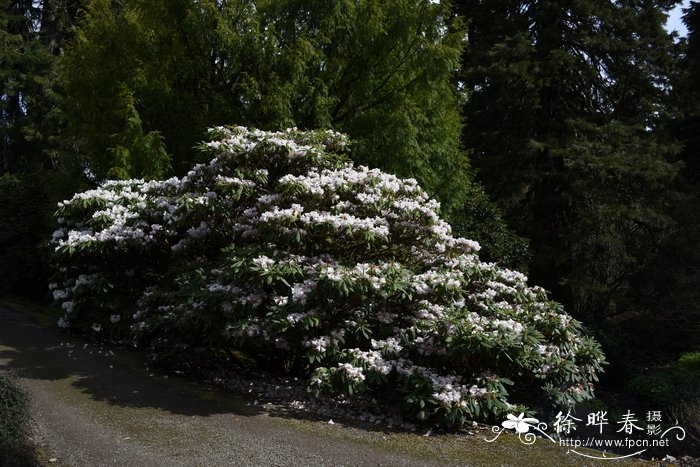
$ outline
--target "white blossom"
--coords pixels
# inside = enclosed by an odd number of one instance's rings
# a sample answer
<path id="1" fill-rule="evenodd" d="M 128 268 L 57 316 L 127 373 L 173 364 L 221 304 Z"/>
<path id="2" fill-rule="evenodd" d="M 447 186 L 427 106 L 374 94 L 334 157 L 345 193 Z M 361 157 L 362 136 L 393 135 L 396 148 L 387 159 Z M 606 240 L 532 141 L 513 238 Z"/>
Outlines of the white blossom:
<path id="1" fill-rule="evenodd" d="M 57 279 L 49 289 L 64 313 L 58 326 L 67 327 L 93 322 L 92 330 L 100 332 L 106 316 L 116 325 L 125 310 L 96 310 L 88 300 L 93 284 L 113 284 L 112 294 L 137 292 L 136 272 L 152 282 L 134 308 L 132 331 L 137 335 L 163 330 L 157 345 L 170 348 L 184 344 L 168 333 L 168 326 L 181 326 L 214 316 L 222 329 L 211 329 L 210 336 L 266 350 L 306 352 L 315 371 L 311 384 L 317 388 L 362 382 L 373 388 L 378 375 L 390 375 L 400 389 L 407 378 L 420 378 L 430 386 L 429 395 L 449 414 L 451 409 L 465 409 L 492 399 L 495 407 L 509 407 L 506 396 L 493 389 L 494 376 L 471 377 L 476 368 L 446 365 L 451 361 L 470 361 L 470 352 L 481 352 L 481 342 L 504 347 L 528 380 L 534 374 L 545 385 L 561 386 L 562 369 L 594 377 L 600 362 L 571 366 L 588 346 L 580 335 L 578 323 L 547 301 L 544 289 L 527 286 L 527 276 L 478 259 L 479 243 L 454 236 L 450 225 L 440 218 L 440 206 L 413 180 L 328 157 L 327 148 L 343 147 L 348 139 L 332 131 L 309 134 L 293 129 L 271 133 L 244 127 L 215 127 L 209 133 L 216 139 L 204 145 L 212 160 L 195 166 L 184 176 L 161 180 L 108 181 L 59 204 L 60 224 L 50 241 L 59 261 Z M 159 254 L 164 263 L 193 264 L 176 295 L 164 291 L 146 261 Z M 486 363 L 494 374 L 510 369 L 493 360 Z M 572 385 L 566 397 L 580 396 L 583 386 Z M 533 344 L 523 336 L 542 335 L 541 343 Z M 118 269 L 109 264 L 112 255 L 119 257 Z"/>
<path id="2" fill-rule="evenodd" d="M 365 376 L 362 368 L 354 366 L 348 363 L 339 363 L 338 367 L 346 376 L 349 380 L 356 381 L 365 381 Z"/>

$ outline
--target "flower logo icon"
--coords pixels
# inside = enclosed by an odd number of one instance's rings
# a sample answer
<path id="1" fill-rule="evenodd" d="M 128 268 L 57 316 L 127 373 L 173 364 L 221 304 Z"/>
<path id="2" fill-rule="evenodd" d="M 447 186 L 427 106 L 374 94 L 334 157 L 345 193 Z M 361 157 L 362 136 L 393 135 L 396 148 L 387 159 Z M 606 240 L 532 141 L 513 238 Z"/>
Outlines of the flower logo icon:
<path id="1" fill-rule="evenodd" d="M 507 429 L 514 429 L 518 433 L 527 433 L 530 427 L 535 427 L 539 422 L 539 420 L 534 418 L 524 418 L 524 413 L 521 413 L 518 417 L 511 414 L 507 414 L 507 420 L 502 422 L 502 426 Z"/>

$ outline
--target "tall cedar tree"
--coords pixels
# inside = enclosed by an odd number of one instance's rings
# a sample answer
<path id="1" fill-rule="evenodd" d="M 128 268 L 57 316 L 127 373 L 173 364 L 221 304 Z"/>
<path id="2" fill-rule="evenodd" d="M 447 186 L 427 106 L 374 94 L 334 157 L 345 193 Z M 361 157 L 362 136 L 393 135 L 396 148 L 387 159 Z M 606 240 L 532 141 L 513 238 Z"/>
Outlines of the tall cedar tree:
<path id="1" fill-rule="evenodd" d="M 680 109 L 680 116 L 676 131 L 678 137 L 684 145 L 681 157 L 685 165 L 684 177 L 691 185 L 700 186 L 700 90 L 697 85 L 700 81 L 700 3 L 692 1 L 689 7 L 685 10 L 683 19 L 688 31 L 686 51 L 682 64 L 682 73 L 678 84 L 676 95 Z"/>
<path id="2" fill-rule="evenodd" d="M 54 170 L 55 154 L 55 138 L 60 130 L 59 119 L 55 107 L 56 102 L 54 68 L 64 42 L 70 34 L 71 26 L 80 4 L 78 0 L 0 0 L 0 291 L 26 292 L 37 296 L 36 290 L 46 290 L 42 282 L 42 263 L 38 248 L 50 231 L 47 221 L 51 194 L 58 185 Z"/>
<path id="3" fill-rule="evenodd" d="M 676 190 L 681 194 L 670 212 L 678 226 L 675 233 L 665 245 L 653 264 L 649 273 L 644 275 L 640 296 L 648 306 L 657 309 L 656 320 L 673 323 L 665 329 L 657 327 L 648 330 L 650 341 L 666 338 L 672 350 L 679 351 L 700 348 L 700 249 L 698 243 L 700 236 L 700 91 L 697 86 L 700 81 L 700 3 L 692 2 L 685 11 L 684 20 L 688 30 L 684 53 L 680 54 L 678 72 L 674 81 L 672 95 L 677 112 L 670 121 L 669 127 L 682 146 L 679 156 L 682 167 Z"/>
<path id="4" fill-rule="evenodd" d="M 679 170 L 672 161 L 675 148 L 658 128 L 665 113 L 670 71 L 674 58 L 674 40 L 664 29 L 665 13 L 676 1 L 612 1 L 600 0 L 565 1 L 458 0 L 457 12 L 469 20 L 468 44 L 463 55 L 463 73 L 460 85 L 471 95 L 464 109 L 467 118 L 463 144 L 474 149 L 472 159 L 489 194 L 497 200 L 517 232 L 532 240 L 533 257 L 530 270 L 536 281 L 554 291 L 556 297 L 568 304 L 577 317 L 622 320 L 632 317 L 638 275 L 644 272 L 674 228 L 667 214 L 671 200 L 667 190 Z"/>
<path id="5" fill-rule="evenodd" d="M 468 159 L 460 147 L 460 109 L 450 79 L 458 66 L 465 35 L 456 24 L 449 28 L 450 6 L 425 0 L 351 0 L 199 1 L 93 0 L 80 24 L 77 41 L 68 50 L 63 70 L 66 91 L 65 110 L 73 137 L 80 138 L 80 146 L 98 178 L 159 177 L 168 173 L 171 165 L 177 174 L 191 166 L 194 146 L 209 125 L 240 124 L 266 129 L 297 128 L 332 128 L 349 134 L 354 141 L 353 154 L 357 162 L 416 179 L 450 207 L 462 203 L 471 187 Z"/>
<path id="6" fill-rule="evenodd" d="M 81 4 L 80 0 L 45 0 L 40 2 L 29 0 L 0 0 L 0 173 L 20 173 L 52 167 L 49 149 L 53 146 L 46 138 L 57 133 L 56 126 L 59 119 L 54 108 L 56 103 L 54 69 L 57 59 L 62 53 L 64 44 L 70 37 L 76 16 Z"/>
<path id="7" fill-rule="evenodd" d="M 42 10 L 31 1 L 19 1 L 1 0 L 0 19 L 0 151 L 1 174 L 26 170 L 35 163 L 36 146 L 25 130 L 32 127 L 31 120 L 38 91 L 50 65 L 50 56 L 40 42 L 38 32 L 33 24 L 40 20 Z"/>

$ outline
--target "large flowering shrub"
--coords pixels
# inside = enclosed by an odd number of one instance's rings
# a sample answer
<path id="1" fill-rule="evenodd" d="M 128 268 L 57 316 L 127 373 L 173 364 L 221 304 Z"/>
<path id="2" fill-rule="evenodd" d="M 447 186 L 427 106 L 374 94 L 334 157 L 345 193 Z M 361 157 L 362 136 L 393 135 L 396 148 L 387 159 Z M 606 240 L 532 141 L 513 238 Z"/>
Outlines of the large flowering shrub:
<path id="1" fill-rule="evenodd" d="M 312 390 L 352 394 L 369 390 L 400 404 L 414 417 L 458 425 L 469 419 L 496 416 L 547 394 L 557 404 L 570 404 L 589 398 L 604 359 L 595 341 L 582 335 L 579 324 L 547 298 L 543 289 L 528 286 L 524 275 L 478 259 L 478 243 L 451 235 L 450 226 L 438 217 L 439 206 L 413 181 L 351 164 L 342 156 L 346 141 L 340 133 L 288 131 L 273 133 L 237 127 L 211 129 L 211 141 L 201 146 L 211 161 L 194 167 L 185 177 L 159 181 L 110 181 L 60 204 L 57 216 L 62 226 L 53 236 L 58 279 L 52 285 L 54 297 L 65 312 L 60 326 L 118 335 L 131 334 L 137 344 L 151 350 L 157 358 L 174 361 L 193 351 L 241 352 L 268 364 L 283 364 L 287 370 L 308 374 Z"/>

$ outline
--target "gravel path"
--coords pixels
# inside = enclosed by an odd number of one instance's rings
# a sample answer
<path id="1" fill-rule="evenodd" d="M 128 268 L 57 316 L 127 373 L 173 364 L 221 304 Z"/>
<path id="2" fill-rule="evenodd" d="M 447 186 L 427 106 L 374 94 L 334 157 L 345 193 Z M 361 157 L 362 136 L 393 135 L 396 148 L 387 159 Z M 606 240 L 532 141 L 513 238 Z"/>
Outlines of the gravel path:
<path id="1" fill-rule="evenodd" d="M 357 437 L 353 430 L 322 422 L 270 416 L 245 400 L 219 394 L 181 379 L 151 375 L 139 361 L 139 356 L 127 351 L 106 351 L 40 327 L 18 312 L 0 306 L 0 369 L 14 369 L 33 397 L 33 415 L 35 422 L 35 439 L 59 465 L 80 466 L 283 465 L 430 465 L 432 461 L 372 446 L 373 438 L 386 438 L 381 432 L 369 432 Z"/>
<path id="2" fill-rule="evenodd" d="M 181 378 L 155 375 L 145 367 L 142 355 L 127 349 L 105 348 L 60 334 L 56 329 L 40 327 L 22 313 L 0 306 L 0 370 L 12 370 L 31 394 L 34 438 L 49 466 L 87 467 L 94 466 L 212 466 L 253 465 L 257 466 L 374 465 L 420 466 L 425 465 L 558 465 L 610 465 L 609 461 L 597 462 L 567 453 L 568 449 L 545 443 L 525 447 L 516 436 L 503 435 L 493 444 L 484 441 L 494 436 L 487 427 L 475 429 L 473 434 L 458 433 L 425 436 L 352 421 L 331 424 L 327 419 L 305 419 L 249 398 L 224 392 L 219 388 Z M 615 461 L 617 467 L 645 464 L 635 459 Z"/>

